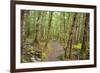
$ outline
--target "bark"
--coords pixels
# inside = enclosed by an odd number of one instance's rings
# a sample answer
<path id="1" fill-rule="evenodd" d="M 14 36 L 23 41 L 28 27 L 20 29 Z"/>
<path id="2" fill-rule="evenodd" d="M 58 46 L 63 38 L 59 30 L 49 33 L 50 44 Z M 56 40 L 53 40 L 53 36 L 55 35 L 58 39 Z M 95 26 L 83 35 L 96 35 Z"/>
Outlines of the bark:
<path id="1" fill-rule="evenodd" d="M 86 59 L 86 54 L 87 56 L 86 52 L 88 47 L 87 46 L 88 42 L 87 37 L 88 39 L 88 31 L 89 19 L 89 14 L 86 14 L 85 20 L 84 23 L 84 28 L 83 37 L 81 50 L 81 59 Z"/>
<path id="2" fill-rule="evenodd" d="M 34 43 L 37 44 L 39 43 L 39 23 L 40 25 L 39 21 L 41 16 L 41 13 L 39 13 L 36 21 L 36 27 L 35 34 L 36 32 Z"/>
<path id="3" fill-rule="evenodd" d="M 70 59 L 71 59 L 72 55 L 71 57 L 72 53 L 72 48 L 73 36 L 73 30 L 74 28 L 77 15 L 77 14 L 76 12 L 73 16 L 73 18 L 71 28 L 69 34 L 69 38 L 67 42 L 67 47 L 65 49 L 65 58 L 69 57 L 67 58 Z"/>
<path id="4" fill-rule="evenodd" d="M 49 19 L 48 26 L 48 30 L 47 33 L 48 31 L 47 36 L 45 47 L 46 49 L 49 41 L 49 37 L 51 25 L 52 21 L 53 13 L 52 11 L 49 15 Z"/>
<path id="5" fill-rule="evenodd" d="M 24 43 L 26 40 L 26 39 L 28 36 L 26 27 L 28 23 L 27 20 L 29 12 L 29 11 L 22 10 L 21 13 L 21 22 L 22 20 L 21 25 L 21 48 L 23 48 L 24 44 Z M 28 31 L 28 33 L 29 33 L 29 32 Z"/>

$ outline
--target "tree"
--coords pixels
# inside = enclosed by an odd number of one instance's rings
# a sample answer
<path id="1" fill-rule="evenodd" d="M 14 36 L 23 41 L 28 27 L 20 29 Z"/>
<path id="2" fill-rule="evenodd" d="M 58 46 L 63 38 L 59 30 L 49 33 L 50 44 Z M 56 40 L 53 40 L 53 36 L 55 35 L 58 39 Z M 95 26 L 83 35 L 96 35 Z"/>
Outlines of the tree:
<path id="1" fill-rule="evenodd" d="M 88 35 L 88 33 L 89 29 L 88 31 L 89 19 L 89 14 L 87 14 L 83 17 L 85 18 L 84 21 L 84 26 L 83 37 L 82 41 L 81 54 L 80 52 L 81 56 L 81 59 L 86 59 L 86 57 L 87 53 L 86 53 L 88 48 L 87 44 L 88 46 L 88 39 L 87 41 Z"/>
<path id="2" fill-rule="evenodd" d="M 49 19 L 48 26 L 47 37 L 45 45 L 45 47 L 46 49 L 49 41 L 49 38 L 50 30 L 52 22 L 53 12 L 50 12 L 49 15 Z"/>
<path id="3" fill-rule="evenodd" d="M 61 49 L 64 52 L 62 52 L 58 55 L 64 59 L 62 60 L 76 60 L 76 58 L 74 58 L 74 54 L 76 56 L 81 56 L 81 59 L 86 59 L 89 58 L 87 53 L 89 53 L 89 20 L 89 15 L 88 13 L 64 12 L 52 11 L 48 11 L 30 10 L 22 10 L 21 13 L 21 49 L 23 49 L 25 46 L 27 50 L 25 51 L 23 50 L 21 51 L 26 53 L 28 52 L 28 55 L 24 55 L 29 59 L 26 61 L 30 61 L 30 58 L 34 56 L 40 59 L 40 61 L 45 61 L 44 57 L 44 53 L 48 58 L 48 53 L 54 51 L 55 48 L 59 50 L 60 47 Z M 30 51 L 26 51 L 28 50 L 30 50 Z M 58 45 L 59 47 L 57 47 Z M 32 50 L 32 54 L 31 52 Z M 79 57 L 78 59 L 80 59 Z M 87 58 L 86 57 L 87 55 Z"/>
<path id="4" fill-rule="evenodd" d="M 66 59 L 68 55 L 68 59 L 69 59 L 73 58 L 71 57 L 72 53 L 72 49 L 73 37 L 73 31 L 74 27 L 76 24 L 75 23 L 77 15 L 77 13 L 74 13 L 73 18 L 71 25 L 71 28 L 69 34 L 69 38 L 67 42 L 67 47 L 65 49 L 65 57 Z M 66 53 L 66 51 L 67 51 L 67 52 Z"/>

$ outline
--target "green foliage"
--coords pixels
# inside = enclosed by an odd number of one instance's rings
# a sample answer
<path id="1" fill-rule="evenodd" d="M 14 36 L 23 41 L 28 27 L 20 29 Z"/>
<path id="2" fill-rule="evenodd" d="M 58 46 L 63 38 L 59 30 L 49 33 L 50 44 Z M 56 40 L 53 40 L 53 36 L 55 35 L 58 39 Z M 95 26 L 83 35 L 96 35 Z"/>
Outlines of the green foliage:
<path id="1" fill-rule="evenodd" d="M 27 56 L 23 55 L 22 57 L 21 55 L 21 62 L 25 63 L 29 61 L 29 58 Z"/>
<path id="2" fill-rule="evenodd" d="M 45 60 L 47 57 L 47 55 L 44 51 L 42 54 L 42 60 Z"/>
<path id="3" fill-rule="evenodd" d="M 57 57 L 59 60 L 65 60 L 64 55 L 65 54 L 62 54 Z"/>
<path id="4" fill-rule="evenodd" d="M 81 45 L 83 44 L 79 43 L 74 45 L 73 44 L 72 48 L 79 49 L 81 49 Z"/>
<path id="5" fill-rule="evenodd" d="M 34 52 L 35 52 L 33 48 L 29 48 L 26 50 L 28 54 L 34 54 Z"/>
<path id="6" fill-rule="evenodd" d="M 85 44 L 82 43 L 83 35 L 84 31 L 85 17 L 86 13 L 82 13 L 68 12 L 52 11 L 48 11 L 32 10 L 22 10 L 23 14 L 21 17 L 23 17 L 21 21 L 21 47 L 24 47 L 20 49 L 25 49 L 25 51 L 22 51 L 22 54 L 21 58 L 22 62 L 30 62 L 31 60 L 30 58 L 34 56 L 40 59 L 35 61 L 43 61 L 48 57 L 48 53 L 53 52 L 55 48 L 51 46 L 51 42 L 49 41 L 55 41 L 61 44 L 57 44 L 54 46 L 59 45 L 58 49 L 60 48 L 64 49 L 65 48 L 68 50 L 63 50 L 64 52 L 63 54 L 59 53 L 61 54 L 57 57 L 59 60 L 65 60 L 64 55 L 66 56 L 65 53 L 65 51 L 69 54 L 75 53 L 78 54 L 78 52 L 81 48 L 81 46 Z M 86 41 L 87 47 L 89 45 L 89 41 L 90 40 Z M 89 31 L 87 30 L 86 31 L 89 35 Z M 89 50 L 87 50 L 88 55 L 89 54 Z M 76 43 L 78 44 L 72 44 L 75 43 Z M 23 54 L 23 52 L 24 52 L 26 53 Z M 76 42 L 81 42 L 79 43 Z M 69 51 L 70 50 L 72 51 Z"/>
<path id="7" fill-rule="evenodd" d="M 26 47 L 25 52 L 22 56 L 21 58 L 21 62 L 27 63 L 25 62 L 31 62 L 31 58 L 34 54 L 35 52 L 33 48 L 27 48 Z"/>

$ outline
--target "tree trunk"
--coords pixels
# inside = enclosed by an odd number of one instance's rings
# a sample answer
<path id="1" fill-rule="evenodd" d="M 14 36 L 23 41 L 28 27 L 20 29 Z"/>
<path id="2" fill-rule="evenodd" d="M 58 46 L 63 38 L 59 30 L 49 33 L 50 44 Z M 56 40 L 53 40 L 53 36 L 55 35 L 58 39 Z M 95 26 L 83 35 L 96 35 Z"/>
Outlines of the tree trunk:
<path id="1" fill-rule="evenodd" d="M 67 42 L 67 47 L 65 49 L 65 58 L 69 57 L 67 58 L 70 59 L 71 59 L 72 55 L 71 57 L 72 53 L 72 48 L 73 36 L 73 31 L 74 27 L 76 24 L 75 23 L 77 15 L 77 14 L 76 12 L 73 16 L 73 18 L 71 28 L 69 34 L 69 38 Z"/>
<path id="2" fill-rule="evenodd" d="M 45 45 L 45 47 L 46 49 L 49 41 L 49 37 L 51 25 L 53 14 L 53 12 L 50 12 L 49 16 L 48 29 L 47 33 L 48 31 L 47 36 L 47 37 Z"/>
<path id="3" fill-rule="evenodd" d="M 86 52 L 88 47 L 87 46 L 88 42 L 87 38 L 88 38 L 87 34 L 88 36 L 88 31 L 89 19 L 89 14 L 86 14 L 84 24 L 84 28 L 83 37 L 81 50 L 81 59 L 86 59 L 86 54 L 87 56 Z"/>

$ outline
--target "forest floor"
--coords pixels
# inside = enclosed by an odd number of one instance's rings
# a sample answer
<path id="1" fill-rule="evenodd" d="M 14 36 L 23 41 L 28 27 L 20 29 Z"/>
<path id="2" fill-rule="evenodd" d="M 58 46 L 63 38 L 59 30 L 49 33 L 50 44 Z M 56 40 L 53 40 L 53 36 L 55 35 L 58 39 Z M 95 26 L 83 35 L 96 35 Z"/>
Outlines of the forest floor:
<path id="1" fill-rule="evenodd" d="M 59 59 L 57 57 L 62 54 L 64 53 L 63 49 L 59 42 L 54 40 L 53 40 L 48 43 L 51 45 L 52 49 L 48 54 L 47 59 L 44 61 L 59 61 Z"/>

